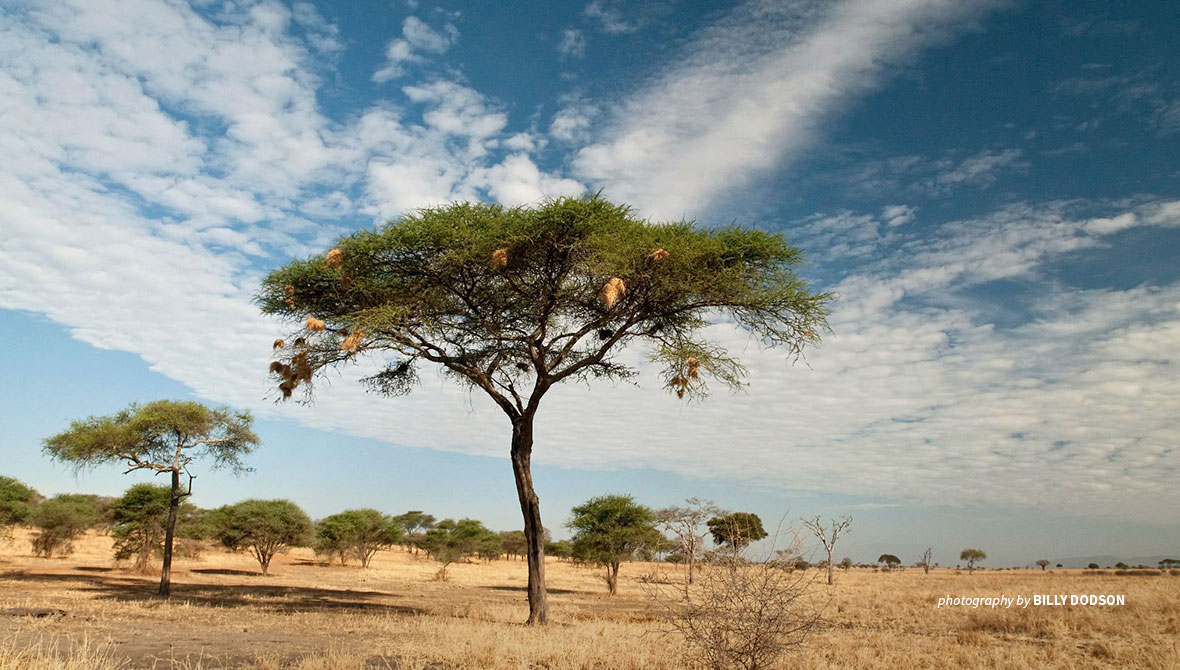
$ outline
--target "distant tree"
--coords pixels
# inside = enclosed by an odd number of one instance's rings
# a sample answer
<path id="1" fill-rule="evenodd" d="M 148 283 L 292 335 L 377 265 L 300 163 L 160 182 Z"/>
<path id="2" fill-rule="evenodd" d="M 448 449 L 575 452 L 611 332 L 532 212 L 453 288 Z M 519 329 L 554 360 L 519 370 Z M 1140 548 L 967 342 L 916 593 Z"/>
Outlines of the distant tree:
<path id="1" fill-rule="evenodd" d="M 189 474 L 187 490 L 181 490 L 180 476 L 196 458 L 207 458 L 214 467 L 231 467 L 236 473 L 244 469 L 241 459 L 258 444 L 258 437 L 251 431 L 252 417 L 248 412 L 235 412 L 226 407 L 210 408 L 195 402 L 162 400 L 142 405 L 133 404 L 114 415 L 90 418 L 72 423 L 69 429 L 44 441 L 44 450 L 55 459 L 72 463 L 78 470 L 108 463 L 122 463 L 128 467 L 124 474 L 137 470 L 171 474 L 171 499 L 165 530 L 162 573 L 158 594 L 164 597 L 170 596 L 170 575 L 173 543 L 180 502 L 191 494 L 193 476 Z"/>
<path id="2" fill-rule="evenodd" d="M 617 582 L 620 563 L 630 559 L 644 547 L 662 537 L 655 528 L 655 515 L 651 509 L 635 502 L 631 496 L 617 495 L 606 495 L 593 498 L 571 510 L 572 517 L 566 525 L 575 532 L 572 542 L 573 556 L 580 560 L 605 566 L 608 590 L 611 595 L 617 594 Z"/>
<path id="3" fill-rule="evenodd" d="M 36 554 L 48 558 L 55 554 L 62 556 L 72 554 L 74 541 L 100 520 L 100 511 L 94 503 L 92 498 L 77 495 L 63 494 L 42 502 L 33 510 L 29 520 L 36 529 L 36 533 L 32 539 L 32 548 Z"/>
<path id="4" fill-rule="evenodd" d="M 443 564 L 436 577 L 441 581 L 447 580 L 447 568 L 452 564 L 473 556 L 495 554 L 502 552 L 502 545 L 498 535 L 484 526 L 481 521 L 470 519 L 456 521 L 449 518 L 437 523 L 425 533 L 425 547 L 431 558 Z"/>
<path id="5" fill-rule="evenodd" d="M 831 519 L 830 528 L 825 528 L 818 516 L 813 519 L 800 519 L 805 527 L 820 540 L 827 553 L 827 581 L 830 586 L 834 582 L 833 573 L 834 566 L 833 559 L 834 548 L 841 534 L 846 532 L 852 521 L 852 517 L 844 516 L 839 520 Z"/>
<path id="6" fill-rule="evenodd" d="M 433 527 L 436 521 L 435 517 L 420 510 L 410 510 L 393 518 L 404 530 L 403 540 L 408 551 L 417 549 L 415 543 L 411 541 L 413 537 L 424 536 L 425 531 Z"/>
<path id="7" fill-rule="evenodd" d="M 1169 569 L 1173 568 L 1180 567 L 1180 559 L 1167 558 L 1159 561 L 1159 565 L 1161 569 Z"/>
<path id="8" fill-rule="evenodd" d="M 527 539 L 523 531 L 517 530 L 505 531 L 499 533 L 504 550 L 507 555 L 514 558 L 525 558 L 527 550 Z"/>
<path id="9" fill-rule="evenodd" d="M 1087 565 L 1088 569 L 1090 569 L 1095 570 L 1100 568 L 1100 566 L 1096 563 L 1091 562 Z"/>
<path id="10" fill-rule="evenodd" d="M 853 561 L 849 557 L 845 557 L 840 561 L 839 566 L 844 570 L 850 569 L 853 565 Z"/>
<path id="11" fill-rule="evenodd" d="M 891 554 L 882 554 L 877 560 L 878 563 L 884 563 L 889 571 L 890 571 L 901 563 L 900 559 L 896 556 Z"/>
<path id="12" fill-rule="evenodd" d="M 711 518 L 707 523 L 712 538 L 715 545 L 724 545 L 729 547 L 735 555 L 751 543 L 765 538 L 769 535 L 764 529 L 760 517 L 754 513 L 740 512 L 735 512 Z"/>
<path id="13" fill-rule="evenodd" d="M 694 565 L 702 551 L 704 537 L 701 529 L 709 519 L 725 513 L 711 502 L 694 497 L 686 499 L 686 505 L 664 508 L 656 512 L 656 521 L 662 529 L 675 537 L 680 549 L 679 553 L 686 565 L 686 582 L 691 585 L 694 581 Z"/>
<path id="14" fill-rule="evenodd" d="M 1129 568 L 1130 566 L 1124 562 L 1120 562 L 1115 563 L 1115 568 L 1121 570 L 1125 570 Z"/>
<path id="15" fill-rule="evenodd" d="M 924 574 L 929 574 L 931 566 L 932 552 L 932 548 L 927 548 L 923 553 L 916 566 L 923 568 Z"/>
<path id="16" fill-rule="evenodd" d="M 313 524 L 305 512 L 296 504 L 288 500 L 264 500 L 252 499 L 219 508 L 213 512 L 211 521 L 217 540 L 230 550 L 248 549 L 259 564 L 264 576 L 269 573 L 269 566 L 275 554 L 293 547 L 310 545 L 313 540 Z"/>
<path id="17" fill-rule="evenodd" d="M 375 391 L 396 397 L 415 389 L 419 364 L 435 366 L 459 383 L 487 394 L 512 424 L 510 455 L 528 543 L 530 625 L 547 621 L 542 520 L 531 472 L 535 418 L 545 395 L 561 382 L 629 379 L 638 371 L 622 353 L 629 346 L 648 346 L 668 390 L 681 397 L 705 397 L 709 378 L 734 389 L 741 386 L 745 372 L 737 358 L 710 339 L 709 325 L 724 320 L 750 332 L 761 343 L 796 355 L 807 345 L 818 344 L 831 296 L 815 293 L 794 273 L 802 255 L 779 235 L 735 227 L 705 227 L 683 222 L 653 225 L 625 207 L 594 196 L 551 200 L 533 208 L 461 203 L 420 210 L 376 230 L 362 230 L 342 239 L 325 255 L 292 262 L 267 276 L 256 299 L 263 312 L 300 324 L 271 366 L 285 398 L 299 386 L 308 390 L 315 374 L 349 363 L 366 350 L 393 356 L 387 368 L 367 380 Z"/>
<path id="18" fill-rule="evenodd" d="M 967 566 L 970 574 L 973 573 L 973 570 L 976 563 L 986 559 L 987 555 L 984 551 L 978 549 L 968 548 L 961 551 L 960 559 L 967 562 Z"/>
<path id="19" fill-rule="evenodd" d="M 114 539 L 114 555 L 117 560 L 134 559 L 133 569 L 146 572 L 153 554 L 161 549 L 165 537 L 172 491 L 168 486 L 159 486 L 146 483 L 140 483 L 132 486 L 112 504 L 112 535 Z M 196 508 L 188 503 L 182 503 L 179 512 L 178 527 L 182 526 L 187 519 L 191 519 Z"/>
<path id="20" fill-rule="evenodd" d="M 344 565 L 346 555 L 354 555 L 359 559 L 363 567 L 367 567 L 377 551 L 388 548 L 401 541 L 404 534 L 402 527 L 394 518 L 375 509 L 356 509 L 346 511 L 327 517 L 316 524 L 316 548 L 330 557 L 336 554 Z"/>
<path id="21" fill-rule="evenodd" d="M 561 540 L 559 541 L 551 541 L 546 543 L 545 550 L 547 555 L 551 555 L 560 559 L 568 559 L 573 557 L 573 548 L 569 540 Z"/>
<path id="22" fill-rule="evenodd" d="M 1044 559 L 1040 559 L 1035 562 L 1035 564 L 1041 567 L 1042 571 L 1045 571 L 1046 567 L 1050 565 L 1051 561 Z"/>
<path id="23" fill-rule="evenodd" d="M 27 523 L 34 505 L 42 498 L 34 489 L 11 477 L 0 476 L 0 536 L 11 537 L 11 531 L 17 525 Z"/>

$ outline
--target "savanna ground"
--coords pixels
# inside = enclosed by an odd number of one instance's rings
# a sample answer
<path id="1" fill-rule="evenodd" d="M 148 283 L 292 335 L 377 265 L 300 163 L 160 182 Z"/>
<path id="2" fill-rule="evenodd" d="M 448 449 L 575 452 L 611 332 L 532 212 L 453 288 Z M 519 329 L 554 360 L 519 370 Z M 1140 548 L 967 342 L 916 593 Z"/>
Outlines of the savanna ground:
<path id="1" fill-rule="evenodd" d="M 205 669 L 227 668 L 348 670 L 366 668 L 600 668 L 669 669 L 698 668 L 681 638 L 669 632 L 651 595 L 661 578 L 679 580 L 681 568 L 663 564 L 625 563 L 620 574 L 619 596 L 608 597 L 600 571 L 550 559 L 547 568 L 553 624 L 543 628 L 524 627 L 526 564 L 512 560 L 452 565 L 446 583 L 434 580 L 439 564 L 396 548 L 378 554 L 369 568 L 318 565 L 308 549 L 277 556 L 266 578 L 247 554 L 210 549 L 199 559 L 180 559 L 174 567 L 173 599 L 165 603 L 154 597 L 158 576 L 137 574 L 112 562 L 108 537 L 90 533 L 67 559 L 32 557 L 27 532 L 18 529 L 12 542 L 0 542 L 0 608 L 54 608 L 66 611 L 65 617 L 0 616 L 0 668 L 106 670 L 110 668 Z M 803 645 L 784 660 L 783 666 L 808 669 L 945 667 L 966 668 L 1180 668 L 1180 576 L 1083 575 L 1078 571 L 933 571 L 929 576 L 914 568 L 899 572 L 838 571 L 836 586 L 828 587 L 817 571 L 810 588 L 816 601 L 824 604 L 823 619 Z M 935 609 L 939 596 L 1030 596 L 1037 593 L 1124 594 L 1125 607 L 1044 607 L 1013 610 L 955 607 Z"/>

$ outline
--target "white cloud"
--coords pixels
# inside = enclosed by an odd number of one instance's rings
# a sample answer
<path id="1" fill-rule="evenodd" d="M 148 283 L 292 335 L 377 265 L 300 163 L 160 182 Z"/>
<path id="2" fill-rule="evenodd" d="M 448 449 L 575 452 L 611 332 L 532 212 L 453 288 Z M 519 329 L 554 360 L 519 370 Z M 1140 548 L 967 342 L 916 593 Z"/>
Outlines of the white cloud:
<path id="1" fill-rule="evenodd" d="M 727 19 L 699 34 L 673 66 L 616 109 L 601 141 L 582 149 L 573 165 L 578 175 L 605 189 L 608 196 L 635 204 L 643 213 L 660 219 L 698 214 L 723 193 L 790 158 L 814 140 L 822 122 L 850 99 L 875 87 L 891 66 L 906 61 L 925 46 L 948 37 L 955 28 L 992 3 L 943 0 L 846 0 L 837 4 L 746 2 Z"/>
<path id="2" fill-rule="evenodd" d="M 598 111 L 595 107 L 584 103 L 574 103 L 561 108 L 554 116 L 549 129 L 549 135 L 560 142 L 571 143 L 583 142 L 589 138 L 592 119 L 597 115 Z"/>
<path id="3" fill-rule="evenodd" d="M 569 58 L 580 58 L 584 57 L 587 45 L 587 40 L 583 31 L 575 28 L 568 28 L 561 31 L 561 37 L 558 47 L 558 52 L 562 55 Z"/>
<path id="4" fill-rule="evenodd" d="M 903 205 L 893 205 L 883 208 L 882 215 L 889 227 L 901 226 L 911 222 L 915 219 L 917 211 L 915 207 Z"/>
<path id="5" fill-rule="evenodd" d="M 621 34 L 633 32 L 639 29 L 638 23 L 626 19 L 623 15 L 620 2 L 616 0 L 594 0 L 585 7 L 584 12 L 586 16 L 598 22 L 604 32 L 611 34 Z"/>
<path id="6" fill-rule="evenodd" d="M 540 201 L 565 196 L 579 196 L 585 191 L 584 186 L 575 180 L 552 177 L 542 173 L 528 156 L 521 154 L 513 154 L 505 159 L 502 163 L 480 171 L 475 178 L 475 182 L 486 187 L 493 199 L 500 203 L 513 206 L 517 205 L 534 204 Z"/>
<path id="7" fill-rule="evenodd" d="M 447 23 L 442 31 L 437 31 L 416 17 L 410 16 L 403 21 L 402 37 L 390 41 L 386 48 L 386 60 L 384 65 L 373 74 L 372 80 L 377 83 L 383 83 L 403 76 L 405 72 L 405 63 L 425 62 L 425 58 L 419 54 L 424 51 L 435 55 L 445 53 L 458 38 L 458 30 L 453 24 Z"/>
<path id="8" fill-rule="evenodd" d="M 935 179 L 939 185 L 961 185 L 988 186 L 996 180 L 995 173 L 1004 168 L 1020 168 L 1024 166 L 1019 160 L 1022 152 L 1018 149 L 1009 149 L 998 152 L 992 151 L 985 151 L 967 158 L 956 164 L 952 165 Z"/>

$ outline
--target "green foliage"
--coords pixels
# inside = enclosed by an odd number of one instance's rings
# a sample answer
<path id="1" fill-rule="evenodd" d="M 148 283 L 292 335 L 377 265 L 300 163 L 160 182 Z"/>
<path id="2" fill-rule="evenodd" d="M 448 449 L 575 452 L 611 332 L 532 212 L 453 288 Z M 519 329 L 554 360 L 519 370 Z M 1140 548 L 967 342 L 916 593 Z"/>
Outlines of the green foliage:
<path id="1" fill-rule="evenodd" d="M 29 519 L 33 507 L 41 497 L 34 489 L 11 477 L 0 476 L 0 532 L 9 533 L 13 526 L 26 523 Z"/>
<path id="2" fill-rule="evenodd" d="M 735 512 L 712 518 L 706 523 L 715 545 L 725 545 L 729 547 L 736 553 L 753 542 L 766 538 L 768 534 L 763 527 L 760 517 L 754 513 L 740 512 Z"/>
<path id="3" fill-rule="evenodd" d="M 343 565 L 347 555 L 355 555 L 361 562 L 363 567 L 367 567 L 377 551 L 388 548 L 401 541 L 404 534 L 402 527 L 394 518 L 373 509 L 350 510 L 327 517 L 317 523 L 315 546 L 317 553 L 327 554 L 330 560 L 333 555 L 338 556 Z"/>
<path id="4" fill-rule="evenodd" d="M 566 559 L 573 557 L 573 547 L 569 540 L 547 541 L 544 546 L 546 555 L 550 555 L 557 558 Z"/>
<path id="5" fill-rule="evenodd" d="M 503 531 L 499 533 L 504 552 L 507 556 L 524 557 L 527 551 L 527 539 L 523 531 L 514 530 L 512 531 Z"/>
<path id="6" fill-rule="evenodd" d="M 73 542 L 101 519 L 101 512 L 94 501 L 95 496 L 89 496 L 74 494 L 63 494 L 50 499 L 37 506 L 31 516 L 30 521 L 37 531 L 32 540 L 32 548 L 36 554 L 48 558 L 55 554 L 65 556 L 73 552 Z"/>
<path id="7" fill-rule="evenodd" d="M 145 570 L 153 554 L 160 551 L 164 540 L 171 497 L 170 487 L 145 483 L 138 483 L 129 488 L 122 497 L 114 501 L 111 508 L 111 533 L 115 541 L 114 546 L 116 560 L 135 559 L 134 570 Z M 178 511 L 178 535 L 190 537 L 195 533 L 184 531 L 197 522 L 198 510 L 192 504 L 182 503 Z"/>
<path id="8" fill-rule="evenodd" d="M 593 198 L 559 199 L 531 209 L 465 203 L 418 211 L 377 230 L 362 230 L 339 240 L 340 266 L 323 256 L 292 262 L 268 275 L 256 299 L 263 312 L 303 323 L 309 315 L 325 322 L 325 330 L 299 329 L 275 370 L 288 391 L 311 377 L 297 374 L 340 364 L 366 349 L 389 351 L 399 356 L 385 371 L 369 380 L 374 391 L 397 396 L 415 387 L 418 362 L 436 363 L 463 383 L 485 389 L 511 415 L 523 414 L 528 403 L 518 393 L 523 378 L 541 379 L 544 388 L 566 379 L 627 378 L 636 370 L 614 358 L 613 352 L 630 343 L 648 343 L 652 358 L 663 365 L 668 389 L 699 397 L 706 394 L 708 377 L 731 387 L 740 386 L 745 373 L 736 359 L 704 338 L 702 331 L 713 319 L 731 319 L 768 345 L 785 347 L 791 355 L 818 341 L 830 296 L 811 293 L 794 272 L 801 255 L 778 235 L 735 227 L 705 229 L 685 222 L 655 225 L 633 216 L 628 207 Z M 600 295 L 610 279 L 621 278 L 626 291 L 610 306 Z M 492 260 L 498 249 L 503 251 L 503 266 Z"/>
<path id="9" fill-rule="evenodd" d="M 471 519 L 454 520 L 446 518 L 425 533 L 424 546 L 429 555 L 442 564 L 439 574 L 439 579 L 446 579 L 446 568 L 451 564 L 473 556 L 489 559 L 498 557 L 503 554 L 503 546 L 499 535 L 485 527 L 482 522 Z"/>
<path id="10" fill-rule="evenodd" d="M 901 564 L 901 560 L 897 556 L 890 554 L 881 554 L 877 560 L 878 563 L 884 563 L 891 571 L 892 568 Z"/>
<path id="11" fill-rule="evenodd" d="M 607 584 L 611 594 L 616 593 L 618 568 L 621 562 L 632 559 L 638 552 L 658 544 L 663 544 L 667 540 L 655 529 L 656 515 L 650 508 L 636 503 L 631 496 L 615 495 L 606 495 L 593 498 L 571 510 L 572 517 L 566 525 L 576 533 L 571 542 L 573 556 L 579 560 L 598 564 L 607 568 Z"/>
<path id="12" fill-rule="evenodd" d="M 268 574 L 270 562 L 275 554 L 293 546 L 307 546 L 312 543 L 313 525 L 306 513 L 294 503 L 288 500 L 262 500 L 252 499 L 219 508 L 210 514 L 210 524 L 218 541 L 228 548 L 235 550 L 247 548 L 259 563 L 264 575 Z"/>
<path id="13" fill-rule="evenodd" d="M 961 551 L 960 560 L 966 561 L 968 566 L 969 572 L 973 571 L 974 566 L 978 562 L 985 560 L 987 556 L 985 552 L 981 550 L 972 548 L 968 548 Z"/>
<path id="14" fill-rule="evenodd" d="M 44 440 L 43 449 L 55 459 L 72 463 L 80 469 L 107 463 L 125 463 L 129 470 L 142 469 L 164 472 L 183 467 L 199 456 L 210 458 L 214 467 L 228 467 L 238 470 L 244 469 L 240 458 L 251 451 L 259 440 L 251 430 L 252 418 L 248 412 L 236 412 L 224 407 L 214 409 L 195 402 L 161 400 L 142 405 L 134 404 L 114 415 L 93 417 L 72 422 L 69 429 Z"/>
<path id="15" fill-rule="evenodd" d="M 411 534 L 426 531 L 433 527 L 436 521 L 434 516 L 419 510 L 412 510 L 392 518 L 407 534 Z"/>

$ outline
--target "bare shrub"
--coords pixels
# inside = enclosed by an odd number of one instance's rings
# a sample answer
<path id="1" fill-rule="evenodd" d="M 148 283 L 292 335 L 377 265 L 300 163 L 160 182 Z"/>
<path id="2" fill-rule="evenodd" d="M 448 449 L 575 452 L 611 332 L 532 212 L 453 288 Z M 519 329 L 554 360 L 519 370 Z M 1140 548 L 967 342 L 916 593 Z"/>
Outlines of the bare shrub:
<path id="1" fill-rule="evenodd" d="M 680 634 L 696 657 L 704 666 L 718 670 L 733 668 L 748 670 L 773 667 L 780 657 L 802 644 L 807 635 L 819 620 L 822 607 L 818 605 L 811 589 L 816 572 L 791 570 L 799 554 L 800 543 L 797 536 L 790 550 L 771 554 L 773 558 L 760 562 L 752 562 L 740 556 L 717 557 L 701 568 L 694 584 L 649 591 L 662 609 L 672 632 Z"/>

